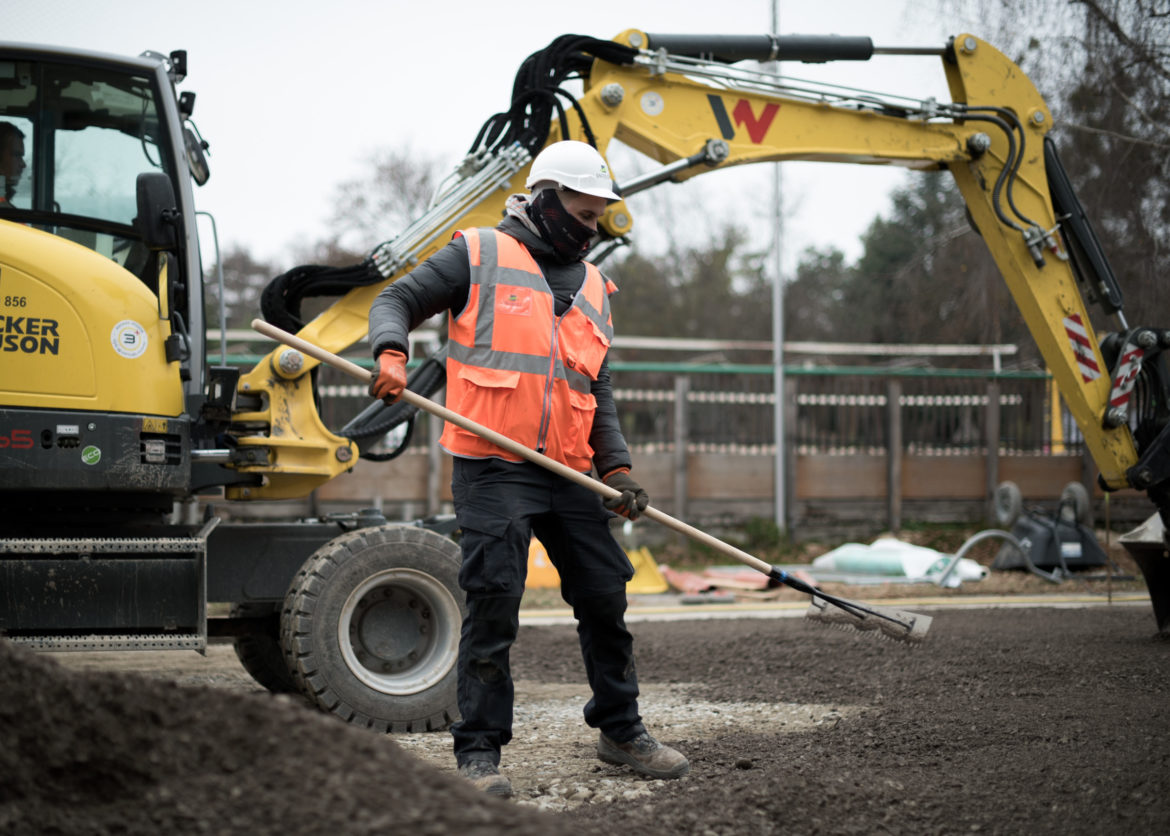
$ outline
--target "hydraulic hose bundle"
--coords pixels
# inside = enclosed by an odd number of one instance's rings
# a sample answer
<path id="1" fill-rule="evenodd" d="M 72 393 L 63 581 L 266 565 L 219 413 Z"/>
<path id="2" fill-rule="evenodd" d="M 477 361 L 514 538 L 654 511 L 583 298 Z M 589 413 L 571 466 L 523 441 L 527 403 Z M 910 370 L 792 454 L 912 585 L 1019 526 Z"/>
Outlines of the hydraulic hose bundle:
<path id="1" fill-rule="evenodd" d="M 558 37 L 547 47 L 531 54 L 521 65 L 514 80 L 511 104 L 507 111 L 495 114 L 486 120 L 469 150 L 471 154 L 486 150 L 493 152 L 519 142 L 533 157 L 547 144 L 553 113 L 557 115 L 563 136 L 569 136 L 566 112 L 560 100 L 565 98 L 576 111 L 589 144 L 596 146 L 586 115 L 574 97 L 562 88 L 563 83 L 573 77 L 585 77 L 595 58 L 616 64 L 627 64 L 632 62 L 638 51 L 611 41 L 570 34 Z"/>
<path id="2" fill-rule="evenodd" d="M 325 296 L 340 296 L 357 287 L 367 286 L 384 280 L 369 258 L 357 264 L 345 267 L 337 267 L 321 265 L 304 265 L 295 267 L 272 279 L 262 292 L 260 303 L 262 316 L 267 321 L 285 330 L 293 332 L 299 331 L 305 324 L 301 317 L 301 305 L 306 298 Z"/>

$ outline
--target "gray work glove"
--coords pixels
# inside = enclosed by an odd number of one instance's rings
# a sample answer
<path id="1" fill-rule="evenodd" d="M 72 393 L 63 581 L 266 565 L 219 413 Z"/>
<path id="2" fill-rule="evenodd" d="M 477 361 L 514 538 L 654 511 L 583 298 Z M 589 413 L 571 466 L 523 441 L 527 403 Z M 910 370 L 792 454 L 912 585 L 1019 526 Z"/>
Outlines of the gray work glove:
<path id="1" fill-rule="evenodd" d="M 649 497 L 646 491 L 630 477 L 628 468 L 619 468 L 612 471 L 603 477 L 603 482 L 608 486 L 620 492 L 620 496 L 604 500 L 605 507 L 632 521 L 637 519 L 649 504 Z"/>

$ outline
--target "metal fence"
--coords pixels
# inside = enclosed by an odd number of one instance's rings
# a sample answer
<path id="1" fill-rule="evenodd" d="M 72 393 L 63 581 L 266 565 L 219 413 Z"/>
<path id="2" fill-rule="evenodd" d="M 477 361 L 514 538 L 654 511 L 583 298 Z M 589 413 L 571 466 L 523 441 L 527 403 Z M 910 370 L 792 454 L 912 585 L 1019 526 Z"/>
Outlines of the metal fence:
<path id="1" fill-rule="evenodd" d="M 785 358 L 816 357 L 816 365 L 794 363 L 784 365 L 786 447 L 790 454 L 848 455 L 885 453 L 898 438 L 904 452 L 929 455 L 954 455 L 985 451 L 991 430 L 1000 454 L 1080 454 L 1079 432 L 1060 404 L 1049 375 L 1040 371 L 1002 371 L 1002 360 L 1017 353 L 1016 346 L 902 345 L 827 343 L 785 343 Z M 771 362 L 728 363 L 731 356 L 770 361 L 772 344 L 747 341 L 621 337 L 615 343 L 619 355 L 715 357 L 717 362 L 625 362 L 611 358 L 610 366 L 620 419 L 628 443 L 635 452 L 663 453 L 684 444 L 688 452 L 775 455 L 775 370 Z M 326 365 L 317 371 L 320 415 L 327 426 L 337 430 L 369 403 L 365 388 Z M 412 433 L 410 447 L 430 446 L 434 427 L 420 420 Z M 428 354 L 439 346 L 436 334 L 420 331 L 411 334 L 412 342 L 426 343 L 411 354 Z M 250 331 L 228 331 L 230 346 L 263 345 Z M 228 362 L 249 368 L 262 358 L 257 354 L 228 354 Z M 866 357 L 872 365 L 829 365 L 845 358 Z M 353 354 L 353 361 L 371 367 L 368 355 Z M 937 362 L 960 367 L 940 369 L 928 366 Z M 897 413 L 890 412 L 891 398 L 897 398 Z M 987 409 L 992 398 L 999 403 L 996 411 Z M 217 342 L 219 335 L 210 331 L 208 339 Z"/>
<path id="2" fill-rule="evenodd" d="M 891 398 L 897 398 L 902 448 L 909 453 L 941 456 L 987 452 L 989 421 L 995 421 L 999 454 L 1080 453 L 1080 438 L 1059 406 L 1054 410 L 1052 381 L 1045 373 L 871 368 L 792 368 L 786 369 L 786 399 L 790 406 L 785 428 L 789 450 L 797 454 L 851 455 L 884 453 L 890 444 Z M 699 366 L 683 364 L 615 364 L 611 367 L 615 398 L 626 439 L 634 452 L 657 453 L 673 451 L 680 440 L 680 427 L 684 427 L 687 452 L 772 456 L 775 452 L 775 398 L 773 367 L 762 365 Z M 335 430 L 369 403 L 365 387 L 352 384 L 331 368 L 322 368 L 319 373 L 322 418 Z M 430 445 L 427 422 L 419 421 L 410 438 L 412 448 Z M 995 419 L 987 407 L 997 401 Z"/>
<path id="3" fill-rule="evenodd" d="M 869 365 L 829 365 L 838 360 L 819 343 L 817 365 L 801 364 L 786 343 L 786 357 L 795 356 L 783 369 L 783 458 L 777 461 L 777 373 L 765 350 L 755 348 L 748 363 L 733 363 L 716 351 L 684 363 L 630 360 L 627 352 L 612 353 L 610 366 L 621 426 L 645 482 L 662 505 L 681 518 L 724 526 L 772 516 L 777 509 L 775 485 L 784 484 L 787 526 L 807 537 L 824 528 L 839 537 L 846 526 L 898 530 L 904 515 L 916 520 L 945 522 L 980 519 L 999 480 L 1017 480 L 1029 498 L 1056 496 L 1067 481 L 1091 479 L 1077 429 L 1061 406 L 1050 376 L 1040 371 L 1003 371 L 998 353 L 992 364 L 971 354 L 902 357 L 895 352 L 906 347 L 879 346 Z M 436 450 L 442 421 L 420 415 L 389 481 L 383 468 L 362 461 L 352 476 L 321 489 L 321 502 L 341 507 L 373 501 L 407 517 L 421 507 L 432 513 L 445 507 L 448 459 Z M 370 404 L 366 388 L 328 366 L 316 369 L 318 404 L 324 425 L 336 431 Z M 228 354 L 228 362 L 250 369 L 263 358 L 254 354 Z M 400 447 L 402 429 L 383 440 L 372 452 L 387 452 Z M 373 368 L 357 346 L 348 355 L 354 362 Z M 1008 354 L 1003 347 L 965 347 Z M 955 368 L 930 368 L 932 362 L 954 364 Z M 931 351 L 961 347 L 930 346 Z"/>

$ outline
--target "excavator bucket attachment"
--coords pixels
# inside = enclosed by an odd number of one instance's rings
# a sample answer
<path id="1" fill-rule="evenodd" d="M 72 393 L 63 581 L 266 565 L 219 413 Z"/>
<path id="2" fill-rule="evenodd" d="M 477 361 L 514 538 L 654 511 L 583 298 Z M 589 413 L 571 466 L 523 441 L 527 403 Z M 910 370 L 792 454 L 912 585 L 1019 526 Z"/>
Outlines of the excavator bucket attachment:
<path id="1" fill-rule="evenodd" d="M 1119 541 L 1141 569 L 1149 592 L 1159 634 L 1164 638 L 1170 639 L 1170 555 L 1165 537 L 1165 529 L 1160 514 L 1154 513 L 1142 525 L 1121 537 Z"/>

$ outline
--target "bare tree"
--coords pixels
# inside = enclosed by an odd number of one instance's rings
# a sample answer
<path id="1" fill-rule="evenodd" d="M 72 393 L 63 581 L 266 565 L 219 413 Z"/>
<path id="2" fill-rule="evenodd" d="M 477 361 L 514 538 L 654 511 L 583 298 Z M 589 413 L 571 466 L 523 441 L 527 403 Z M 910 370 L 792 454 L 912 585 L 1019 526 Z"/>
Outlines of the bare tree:
<path id="1" fill-rule="evenodd" d="M 335 190 L 330 247 L 341 252 L 369 251 L 378 244 L 393 237 L 400 230 L 425 211 L 439 181 L 442 165 L 438 158 L 419 153 L 408 148 L 384 148 L 372 154 L 365 163 L 369 166 L 368 174 L 340 183 Z"/>
<path id="2" fill-rule="evenodd" d="M 224 290 L 222 303 L 225 307 L 226 322 L 229 328 L 247 328 L 252 318 L 259 314 L 261 293 L 276 272 L 272 265 L 256 261 L 248 250 L 238 247 L 233 247 L 225 252 L 223 259 Z M 208 322 L 215 323 L 219 321 L 220 294 L 217 282 L 207 281 L 206 306 Z M 218 273 L 213 264 L 206 276 L 214 276 Z"/>
<path id="3" fill-rule="evenodd" d="M 985 36 L 1006 51 L 1029 75 L 1047 100 L 1056 120 L 1053 138 L 1122 286 L 1128 311 L 1146 312 L 1170 308 L 1170 292 L 1163 278 L 1170 270 L 1170 4 L 1165 0 L 943 0 L 939 6 L 952 15 L 975 13 L 986 26 Z"/>

